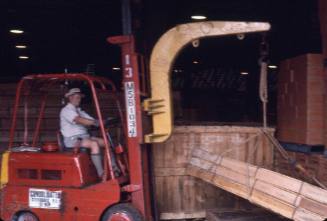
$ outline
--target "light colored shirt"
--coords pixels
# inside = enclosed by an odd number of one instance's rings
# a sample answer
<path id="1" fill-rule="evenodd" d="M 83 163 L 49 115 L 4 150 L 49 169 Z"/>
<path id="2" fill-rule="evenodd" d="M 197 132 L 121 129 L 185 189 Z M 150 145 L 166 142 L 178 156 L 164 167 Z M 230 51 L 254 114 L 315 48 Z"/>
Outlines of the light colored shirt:
<path id="1" fill-rule="evenodd" d="M 70 103 L 69 102 L 66 106 L 61 109 L 60 116 L 60 130 L 63 136 L 66 137 L 70 137 L 78 135 L 87 134 L 88 134 L 88 130 L 87 129 L 84 125 L 78 124 L 74 121 L 75 118 L 79 116 L 80 117 L 92 120 L 94 120 L 94 118 L 92 117 L 80 108 L 75 106 Z"/>

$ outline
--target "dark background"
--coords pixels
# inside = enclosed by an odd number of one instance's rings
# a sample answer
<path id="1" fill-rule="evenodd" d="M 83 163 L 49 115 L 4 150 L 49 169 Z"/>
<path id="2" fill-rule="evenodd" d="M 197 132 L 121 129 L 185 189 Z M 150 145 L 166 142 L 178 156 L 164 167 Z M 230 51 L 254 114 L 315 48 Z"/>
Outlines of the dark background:
<path id="1" fill-rule="evenodd" d="M 106 41 L 107 36 L 122 35 L 121 8 L 121 2 L 117 0 L 106 0 L 91 1 L 73 0 L 5 1 L 1 0 L 0 5 L 0 63 L 1 71 L 0 82 L 16 82 L 21 76 L 31 73 L 45 73 L 62 72 L 66 69 L 70 72 L 79 72 L 90 71 L 97 75 L 103 75 L 112 79 L 119 85 L 121 72 L 111 69 L 120 66 L 120 51 L 117 46 L 109 45 Z M 267 37 L 270 51 L 269 57 L 270 62 L 277 65 L 281 60 L 306 53 L 320 53 L 321 47 L 317 2 L 316 0 L 222 0 L 218 1 L 214 0 L 174 0 L 157 1 L 151 0 L 132 0 L 133 29 L 137 39 L 138 50 L 148 58 L 155 43 L 164 32 L 178 24 L 192 21 L 190 16 L 194 14 L 204 14 L 210 20 L 255 21 L 266 21 L 271 23 L 272 28 Z M 173 77 L 173 88 L 180 93 L 181 99 L 180 103 L 183 109 L 202 110 L 195 119 L 201 121 L 240 122 L 260 122 L 261 115 L 260 103 L 258 97 L 259 48 L 262 37 L 259 33 L 245 36 L 245 40 L 240 40 L 235 36 L 202 40 L 198 49 L 191 46 L 187 47 L 176 60 Z M 270 101 L 269 106 L 270 121 L 274 125 L 276 109 L 276 83 L 278 70 L 269 70 Z M 19 28 L 25 31 L 23 35 L 14 35 L 8 31 L 14 28 Z M 15 49 L 16 44 L 26 44 L 28 49 Z M 31 58 L 27 60 L 19 60 L 18 55 L 26 55 Z M 247 71 L 249 75 L 240 75 L 240 71 Z M 199 62 L 194 65 L 193 61 Z M 182 113 L 179 118 L 183 119 Z"/>

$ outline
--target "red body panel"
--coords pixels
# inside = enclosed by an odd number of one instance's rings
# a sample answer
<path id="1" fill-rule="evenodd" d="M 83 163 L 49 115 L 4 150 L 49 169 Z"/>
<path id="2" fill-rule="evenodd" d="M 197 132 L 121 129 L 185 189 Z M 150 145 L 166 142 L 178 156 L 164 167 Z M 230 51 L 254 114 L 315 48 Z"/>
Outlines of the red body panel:
<path id="1" fill-rule="evenodd" d="M 91 221 L 100 220 L 101 216 L 107 207 L 120 202 L 120 189 L 119 184 L 113 180 L 111 181 L 105 182 L 82 188 L 64 188 L 56 187 L 46 188 L 39 186 L 23 186 L 7 185 L 2 191 L 1 216 L 5 221 L 10 221 L 13 216 L 16 212 L 24 210 L 31 211 L 38 217 L 40 221 L 58 220 L 63 221 Z M 61 190 L 63 194 L 62 197 L 62 207 L 59 209 L 47 209 L 29 208 L 29 188 L 34 188 L 45 189 L 53 191 Z"/>
<path id="2" fill-rule="evenodd" d="M 96 175 L 95 169 L 87 153 L 78 153 L 80 154 L 53 152 L 55 153 L 33 152 L 14 152 L 10 154 L 9 163 L 9 185 L 25 185 L 51 187 L 57 186 L 62 187 L 80 187 L 96 183 L 98 179 Z"/>
<path id="3" fill-rule="evenodd" d="M 2 190 L 1 217 L 5 220 L 11 220 L 12 216 L 19 211 L 24 210 L 32 211 L 40 220 L 58 220 L 67 221 L 75 220 L 88 221 L 99 220 L 105 209 L 114 204 L 120 202 L 120 185 L 116 179 L 100 183 L 89 157 L 86 153 L 75 154 L 71 153 L 48 153 L 14 152 L 10 154 L 9 163 L 9 181 L 6 187 Z M 62 191 L 62 201 L 60 209 L 42 209 L 29 207 L 29 188 L 44 189 L 54 191 Z M 59 180 L 57 174 L 50 173 L 48 176 L 42 176 L 42 170 L 53 171 L 63 171 Z M 23 173 L 19 174 L 18 170 L 31 170 L 36 169 L 37 173 Z"/>

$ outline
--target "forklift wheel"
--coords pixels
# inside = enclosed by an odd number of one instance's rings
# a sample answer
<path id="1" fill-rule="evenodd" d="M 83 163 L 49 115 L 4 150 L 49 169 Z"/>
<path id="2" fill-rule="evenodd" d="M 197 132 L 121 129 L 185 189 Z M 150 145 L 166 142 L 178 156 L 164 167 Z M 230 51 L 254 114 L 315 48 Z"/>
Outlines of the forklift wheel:
<path id="1" fill-rule="evenodd" d="M 38 221 L 38 219 L 33 213 L 29 212 L 21 212 L 17 214 L 13 217 L 12 221 Z"/>
<path id="2" fill-rule="evenodd" d="M 142 215 L 141 215 L 139 211 L 130 204 L 126 204 L 118 204 L 114 206 L 109 208 L 105 213 L 101 221 L 143 221 Z"/>

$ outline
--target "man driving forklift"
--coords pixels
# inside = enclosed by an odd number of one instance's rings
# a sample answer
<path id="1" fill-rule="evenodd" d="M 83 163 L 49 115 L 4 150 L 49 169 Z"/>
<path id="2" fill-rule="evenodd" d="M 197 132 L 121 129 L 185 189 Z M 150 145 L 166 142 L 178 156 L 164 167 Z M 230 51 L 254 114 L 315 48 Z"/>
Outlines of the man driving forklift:
<path id="1" fill-rule="evenodd" d="M 97 120 L 92 117 L 80 108 L 81 101 L 84 96 L 79 88 L 72 88 L 64 95 L 68 100 L 67 105 L 62 108 L 60 114 L 60 130 L 63 137 L 63 142 L 66 149 L 77 147 L 77 146 L 86 148 L 90 150 L 91 154 L 91 159 L 97 171 L 98 176 L 101 177 L 104 173 L 100 151 L 100 147 L 104 147 L 104 142 L 102 138 L 94 137 L 89 135 L 87 127 L 94 126 L 98 127 L 99 124 Z"/>

